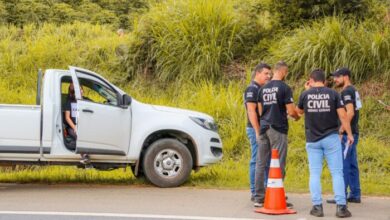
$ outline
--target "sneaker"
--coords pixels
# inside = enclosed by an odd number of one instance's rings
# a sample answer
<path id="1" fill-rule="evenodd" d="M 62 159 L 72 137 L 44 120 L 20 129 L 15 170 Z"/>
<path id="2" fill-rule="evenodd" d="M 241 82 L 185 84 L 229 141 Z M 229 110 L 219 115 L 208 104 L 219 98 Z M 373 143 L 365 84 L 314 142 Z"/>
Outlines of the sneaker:
<path id="1" fill-rule="evenodd" d="M 286 201 L 286 206 L 289 208 L 293 208 L 294 205 L 293 204 Z"/>
<path id="2" fill-rule="evenodd" d="M 85 165 L 90 163 L 89 156 L 85 154 L 82 155 L 82 160 L 81 158 L 80 163 Z"/>
<path id="3" fill-rule="evenodd" d="M 264 203 L 262 202 L 255 202 L 254 205 L 254 207 L 258 208 L 262 208 L 264 205 Z"/>
<path id="4" fill-rule="evenodd" d="M 310 213 L 312 215 L 318 217 L 323 217 L 324 215 L 323 211 L 323 207 L 322 204 L 320 205 L 314 205 L 311 210 Z"/>
<path id="5" fill-rule="evenodd" d="M 253 203 L 255 200 L 254 195 L 253 197 L 252 195 L 250 199 Z"/>
<path id="6" fill-rule="evenodd" d="M 349 198 L 346 200 L 350 203 L 361 203 L 361 199 L 359 198 Z"/>
<path id="7" fill-rule="evenodd" d="M 352 215 L 350 211 L 348 210 L 346 205 L 337 205 L 336 212 L 336 217 L 342 218 L 351 217 Z"/>
<path id="8" fill-rule="evenodd" d="M 327 200 L 326 201 L 326 202 L 332 204 L 336 204 L 336 201 L 333 199 L 329 199 Z"/>

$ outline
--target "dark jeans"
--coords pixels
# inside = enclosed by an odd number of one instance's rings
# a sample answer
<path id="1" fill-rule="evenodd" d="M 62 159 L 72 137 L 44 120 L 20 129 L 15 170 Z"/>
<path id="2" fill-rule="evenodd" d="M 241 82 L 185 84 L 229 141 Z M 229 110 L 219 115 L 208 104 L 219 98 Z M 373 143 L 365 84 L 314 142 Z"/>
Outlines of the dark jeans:
<path id="1" fill-rule="evenodd" d="M 77 134 L 76 134 L 72 128 L 69 127 L 67 128 L 66 129 L 68 135 L 69 136 L 65 137 L 65 141 L 66 147 L 70 150 L 75 151 L 76 149 Z"/>
<path id="2" fill-rule="evenodd" d="M 75 140 L 77 140 L 77 135 L 73 129 L 71 128 L 67 128 L 68 135 L 69 135 Z"/>
<path id="3" fill-rule="evenodd" d="M 266 132 L 260 135 L 258 146 L 258 151 L 257 156 L 255 176 L 255 202 L 263 202 L 265 197 L 264 174 L 267 166 L 269 166 L 272 149 L 278 149 L 279 153 L 279 157 L 282 173 L 283 179 L 285 176 L 285 168 L 287 152 L 287 134 L 282 133 L 270 127 Z"/>
<path id="4" fill-rule="evenodd" d="M 251 196 L 255 198 L 255 175 L 256 165 L 258 158 L 258 142 L 257 144 L 255 129 L 247 126 L 246 130 L 248 138 L 250 142 L 251 148 L 251 156 L 249 169 L 250 183 Z M 264 184 L 266 187 L 267 183 L 269 169 L 269 165 L 268 163 L 265 169 L 266 169 L 264 173 Z"/>
<path id="5" fill-rule="evenodd" d="M 354 134 L 354 143 L 349 147 L 346 158 L 343 161 L 344 183 L 345 181 L 345 191 L 348 199 L 349 198 L 360 199 L 361 195 L 360 183 L 359 176 L 359 171 L 357 157 L 357 147 L 359 136 L 359 134 Z M 344 152 L 345 147 L 347 140 L 347 135 L 343 135 L 341 143 L 342 143 L 342 152 Z M 350 191 L 348 196 L 348 186 Z"/>

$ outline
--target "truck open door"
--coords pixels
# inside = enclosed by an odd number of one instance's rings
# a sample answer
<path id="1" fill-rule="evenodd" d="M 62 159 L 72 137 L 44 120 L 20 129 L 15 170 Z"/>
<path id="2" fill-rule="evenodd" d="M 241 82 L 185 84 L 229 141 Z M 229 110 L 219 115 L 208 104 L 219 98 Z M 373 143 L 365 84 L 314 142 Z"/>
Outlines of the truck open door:
<path id="1" fill-rule="evenodd" d="M 77 130 L 76 153 L 81 153 L 105 155 L 126 155 L 129 149 L 131 125 L 131 110 L 130 106 L 124 107 L 121 102 L 121 95 L 105 79 L 96 76 L 93 72 L 83 69 L 75 67 L 69 67 L 74 85 L 78 116 L 77 121 Z M 87 97 L 82 96 L 82 90 L 86 90 Z"/>

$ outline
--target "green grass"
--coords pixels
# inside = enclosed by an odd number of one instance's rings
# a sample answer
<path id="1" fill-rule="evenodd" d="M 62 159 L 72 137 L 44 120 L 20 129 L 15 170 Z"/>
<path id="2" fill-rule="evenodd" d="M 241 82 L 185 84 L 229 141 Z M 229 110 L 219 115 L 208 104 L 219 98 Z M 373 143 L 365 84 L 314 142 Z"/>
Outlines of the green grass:
<path id="1" fill-rule="evenodd" d="M 34 183 L 48 183 L 52 184 L 59 183 L 88 183 L 111 184 L 143 184 L 143 180 L 137 180 L 132 174 L 129 168 L 125 169 L 127 170 L 119 169 L 112 171 L 98 171 L 94 169 L 89 169 L 87 170 L 74 167 L 62 166 L 17 166 L 13 167 L 2 168 L 0 177 L 0 181 L 3 182 Z"/>

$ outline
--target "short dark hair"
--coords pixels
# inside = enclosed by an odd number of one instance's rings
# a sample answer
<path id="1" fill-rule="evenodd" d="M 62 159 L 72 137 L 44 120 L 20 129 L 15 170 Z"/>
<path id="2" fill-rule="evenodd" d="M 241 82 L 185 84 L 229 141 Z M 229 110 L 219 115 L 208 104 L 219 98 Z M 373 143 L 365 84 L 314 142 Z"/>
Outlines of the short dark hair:
<path id="1" fill-rule="evenodd" d="M 280 68 L 284 67 L 288 68 L 287 62 L 286 64 L 284 61 L 280 61 L 276 63 L 274 67 L 275 70 L 279 70 Z"/>
<path id="2" fill-rule="evenodd" d="M 255 75 L 257 72 L 261 72 L 264 68 L 271 70 L 271 66 L 266 63 L 262 62 L 258 64 L 257 64 L 254 69 L 252 75 L 252 77 L 250 78 L 254 79 Z"/>
<path id="3" fill-rule="evenodd" d="M 317 69 L 313 70 L 310 74 L 310 78 L 314 80 L 316 82 L 325 82 L 325 72 L 321 69 Z"/>

